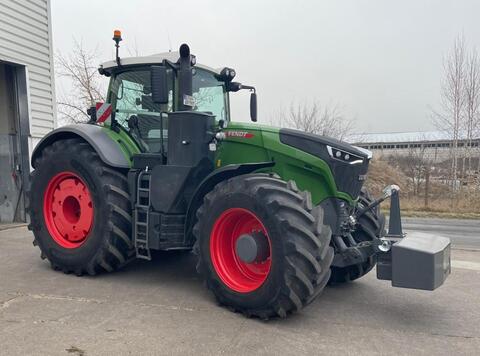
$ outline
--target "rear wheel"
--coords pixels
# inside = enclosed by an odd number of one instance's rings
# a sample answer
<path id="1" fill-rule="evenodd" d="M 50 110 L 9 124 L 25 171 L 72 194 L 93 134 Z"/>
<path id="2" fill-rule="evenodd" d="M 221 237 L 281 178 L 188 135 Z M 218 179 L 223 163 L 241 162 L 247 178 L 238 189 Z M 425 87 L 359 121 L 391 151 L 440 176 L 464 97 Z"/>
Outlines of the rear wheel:
<path id="1" fill-rule="evenodd" d="M 288 182 L 263 174 L 252 174 L 232 178 L 217 185 L 204 199 L 204 203 L 197 213 L 198 221 L 194 228 L 194 234 L 198 238 L 194 249 L 198 256 L 198 270 L 220 303 L 246 315 L 267 318 L 274 316 L 285 317 L 288 313 L 299 310 L 313 300 L 324 288 L 330 276 L 330 267 L 333 257 L 333 249 L 329 246 L 332 230 L 323 224 L 323 211 L 321 207 L 312 207 L 310 193 L 299 191 L 294 182 Z"/>
<path id="2" fill-rule="evenodd" d="M 67 273 L 73 272 L 79 275 L 86 273 L 93 275 L 103 271 L 112 271 L 124 265 L 130 258 L 134 251 L 131 239 L 131 215 L 127 181 L 124 173 L 105 165 L 89 144 L 80 139 L 58 140 L 43 150 L 35 162 L 36 169 L 32 173 L 29 195 L 29 211 L 31 223 L 29 227 L 34 233 L 34 245 L 40 246 L 42 258 L 47 258 L 55 269 L 59 269 Z"/>
<path id="3" fill-rule="evenodd" d="M 360 217 L 358 219 L 355 231 L 353 231 L 352 236 L 356 243 L 367 241 L 371 241 L 376 237 L 380 237 L 384 235 L 385 222 L 385 218 L 384 214 L 380 212 L 379 205 L 373 209 L 367 212 Z M 365 262 L 341 268 L 336 267 L 332 267 L 332 272 L 329 283 L 334 284 L 347 282 L 355 280 L 363 276 L 373 269 L 376 263 L 376 259 L 373 255 Z M 365 188 L 363 188 L 360 194 L 358 204 L 359 209 L 366 207 L 374 200 Z"/>

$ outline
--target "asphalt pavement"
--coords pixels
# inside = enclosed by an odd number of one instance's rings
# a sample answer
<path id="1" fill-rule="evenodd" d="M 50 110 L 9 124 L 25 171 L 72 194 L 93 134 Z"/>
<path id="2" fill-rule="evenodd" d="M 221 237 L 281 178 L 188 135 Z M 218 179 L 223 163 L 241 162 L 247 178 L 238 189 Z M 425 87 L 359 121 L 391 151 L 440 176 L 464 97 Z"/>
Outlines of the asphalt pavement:
<path id="1" fill-rule="evenodd" d="M 450 238 L 452 242 L 452 246 L 459 248 L 471 248 L 480 249 L 480 220 L 456 219 L 421 218 L 402 218 L 402 224 L 406 233 L 414 233 L 415 231 L 432 233 L 430 234 L 445 236 Z"/>
<path id="2" fill-rule="evenodd" d="M 153 262 L 137 261 L 118 272 L 91 277 L 78 277 L 51 270 L 48 261 L 41 260 L 38 248 L 32 247 L 32 235 L 23 227 L 0 231 L 0 355 L 162 355 L 234 355 L 253 354 L 276 355 L 418 355 L 477 355 L 480 348 L 480 302 L 480 251 L 453 250 L 452 274 L 443 286 L 434 292 L 419 291 L 393 288 L 385 281 L 376 280 L 374 272 L 355 282 L 335 287 L 328 287 L 322 295 L 304 310 L 285 319 L 277 319 L 266 322 L 246 318 L 218 306 L 195 272 L 195 258 L 190 254 L 160 254 Z"/>

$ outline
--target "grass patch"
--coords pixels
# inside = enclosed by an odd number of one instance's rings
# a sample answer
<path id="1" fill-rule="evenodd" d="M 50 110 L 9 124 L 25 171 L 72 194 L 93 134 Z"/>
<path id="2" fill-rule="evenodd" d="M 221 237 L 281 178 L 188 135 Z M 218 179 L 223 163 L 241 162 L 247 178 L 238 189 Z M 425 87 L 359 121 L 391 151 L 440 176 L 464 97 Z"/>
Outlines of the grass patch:
<path id="1" fill-rule="evenodd" d="M 420 189 L 415 195 L 412 182 L 399 168 L 393 166 L 386 161 L 378 160 L 371 161 L 366 186 L 375 198 L 381 196 L 382 189 L 389 184 L 396 184 L 400 186 L 400 203 L 402 212 L 402 216 L 413 217 L 449 218 L 468 219 L 480 219 L 480 190 L 473 187 L 462 187 L 460 191 L 452 192 L 450 187 L 446 185 L 438 183 L 432 183 L 429 190 L 428 201 L 428 206 L 426 206 L 424 189 Z M 381 205 L 382 211 L 388 213 L 389 209 L 389 199 Z"/>

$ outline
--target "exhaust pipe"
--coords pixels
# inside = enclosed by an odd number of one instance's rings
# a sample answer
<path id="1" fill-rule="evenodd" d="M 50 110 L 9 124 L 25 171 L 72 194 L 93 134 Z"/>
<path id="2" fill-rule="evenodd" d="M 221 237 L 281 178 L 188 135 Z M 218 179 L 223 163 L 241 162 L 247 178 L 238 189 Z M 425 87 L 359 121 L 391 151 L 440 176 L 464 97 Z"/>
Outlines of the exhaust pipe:
<path id="1" fill-rule="evenodd" d="M 178 61 L 179 69 L 177 73 L 178 79 L 178 88 L 179 92 L 177 104 L 177 111 L 188 111 L 192 110 L 195 105 L 194 100 L 192 96 L 192 82 L 193 76 L 192 69 L 192 65 L 195 64 L 195 57 L 190 54 L 190 47 L 186 44 L 182 44 L 179 49 L 180 57 Z"/>

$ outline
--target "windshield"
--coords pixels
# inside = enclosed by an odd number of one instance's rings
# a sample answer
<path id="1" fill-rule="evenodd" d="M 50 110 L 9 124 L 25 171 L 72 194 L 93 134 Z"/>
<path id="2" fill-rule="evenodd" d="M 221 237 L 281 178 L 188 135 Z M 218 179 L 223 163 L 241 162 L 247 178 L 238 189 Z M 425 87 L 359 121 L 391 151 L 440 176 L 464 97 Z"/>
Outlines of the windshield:
<path id="1" fill-rule="evenodd" d="M 193 96 L 195 100 L 195 104 L 194 111 L 208 112 L 213 114 L 217 120 L 228 120 L 228 96 L 227 96 L 224 83 L 216 79 L 214 74 L 203 69 L 196 69 L 193 78 Z"/>

